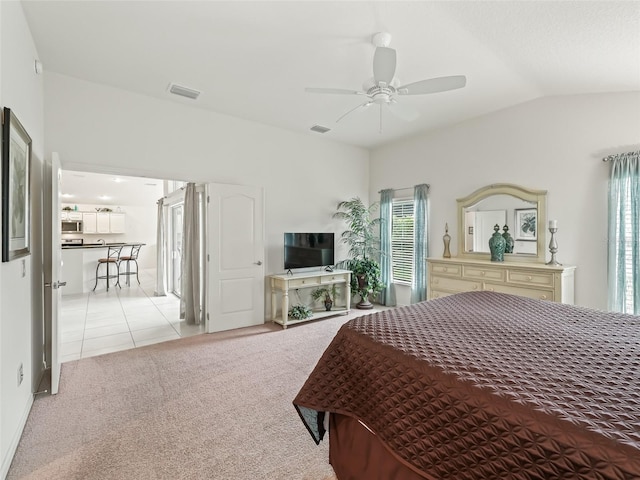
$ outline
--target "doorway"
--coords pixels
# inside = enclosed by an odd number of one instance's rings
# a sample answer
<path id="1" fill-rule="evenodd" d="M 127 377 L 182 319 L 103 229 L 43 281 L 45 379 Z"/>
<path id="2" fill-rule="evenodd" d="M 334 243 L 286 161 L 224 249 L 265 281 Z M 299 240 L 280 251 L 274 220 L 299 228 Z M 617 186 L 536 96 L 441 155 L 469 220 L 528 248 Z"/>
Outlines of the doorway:
<path id="1" fill-rule="evenodd" d="M 177 280 L 167 296 L 156 296 L 157 245 L 157 200 L 180 188 L 182 182 L 79 171 L 62 170 L 62 205 L 79 214 L 90 213 L 89 219 L 105 209 L 125 215 L 125 228 L 119 233 L 93 231 L 73 235 L 84 242 L 80 247 L 84 253 L 101 250 L 99 246 L 92 247 L 84 245 L 100 243 L 143 243 L 138 259 L 139 275 L 130 275 L 128 286 L 124 276 L 120 278 L 120 288 L 114 286 L 115 278 L 107 292 L 105 280 L 100 280 L 95 291 L 95 262 L 89 261 L 81 251 L 68 246 L 63 251 L 63 280 L 74 275 L 83 279 L 72 291 L 63 292 L 60 321 L 61 356 L 62 362 L 128 349 L 202 333 L 204 329 L 185 325 L 180 319 L 179 300 L 180 288 L 180 259 L 182 247 L 182 212 L 177 211 L 164 222 L 171 232 L 165 239 L 176 245 L 169 266 L 176 265 L 172 278 Z M 122 255 L 128 255 L 130 247 L 123 247 Z"/>

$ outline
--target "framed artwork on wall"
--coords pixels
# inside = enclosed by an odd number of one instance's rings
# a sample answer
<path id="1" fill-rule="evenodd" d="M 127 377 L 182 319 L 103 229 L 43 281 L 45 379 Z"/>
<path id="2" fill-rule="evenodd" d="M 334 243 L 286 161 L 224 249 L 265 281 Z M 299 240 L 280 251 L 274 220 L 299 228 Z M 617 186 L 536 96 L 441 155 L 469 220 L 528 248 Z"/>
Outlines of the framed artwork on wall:
<path id="1" fill-rule="evenodd" d="M 10 108 L 4 107 L 2 121 L 2 173 L 1 177 L 2 207 L 2 261 L 7 262 L 30 254 L 30 168 L 32 140 Z"/>
<path id="2" fill-rule="evenodd" d="M 515 230 L 514 239 L 524 241 L 537 241 L 537 209 L 533 208 L 526 209 L 515 209 Z"/>

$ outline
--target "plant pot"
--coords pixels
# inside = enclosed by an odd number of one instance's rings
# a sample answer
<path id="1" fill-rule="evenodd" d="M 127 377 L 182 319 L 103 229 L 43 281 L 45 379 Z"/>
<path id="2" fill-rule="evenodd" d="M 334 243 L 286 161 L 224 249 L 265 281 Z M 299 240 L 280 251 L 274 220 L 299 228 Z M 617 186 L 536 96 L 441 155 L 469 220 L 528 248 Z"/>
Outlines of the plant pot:
<path id="1" fill-rule="evenodd" d="M 367 279 L 365 275 L 357 275 L 357 279 L 361 300 L 356 306 L 357 309 L 372 309 L 373 305 L 370 302 L 368 297 L 369 297 L 368 293 L 363 294 L 362 292 L 367 288 L 368 284 Z"/>
<path id="2" fill-rule="evenodd" d="M 324 304 L 326 311 L 330 311 L 332 308 L 333 302 L 330 300 L 326 300 L 325 299 Z"/>

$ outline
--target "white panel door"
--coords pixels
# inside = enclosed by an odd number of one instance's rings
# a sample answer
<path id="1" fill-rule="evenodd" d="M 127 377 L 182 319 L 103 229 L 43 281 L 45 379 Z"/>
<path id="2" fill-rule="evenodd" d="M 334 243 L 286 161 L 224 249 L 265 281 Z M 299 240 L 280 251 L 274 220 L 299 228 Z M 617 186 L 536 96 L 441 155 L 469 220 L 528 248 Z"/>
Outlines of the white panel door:
<path id="1" fill-rule="evenodd" d="M 60 190 L 61 172 L 58 154 L 54 152 L 50 161 L 46 162 L 45 169 L 45 178 L 46 192 L 44 196 L 44 202 L 45 222 L 51 222 L 45 224 L 44 273 L 45 287 L 44 291 L 45 331 L 45 360 L 51 372 L 51 393 L 56 394 L 59 388 L 60 372 L 61 367 L 60 360 L 60 334 L 58 326 L 61 293 L 60 288 L 66 284 L 60 280 L 62 260 L 61 259 L 61 222 L 60 218 L 61 204 L 59 194 Z"/>
<path id="2" fill-rule="evenodd" d="M 257 187 L 215 184 L 207 184 L 208 203 L 207 208 L 207 253 L 209 257 L 208 268 L 207 311 L 207 333 L 232 329 L 264 323 L 264 261 L 263 190 Z"/>

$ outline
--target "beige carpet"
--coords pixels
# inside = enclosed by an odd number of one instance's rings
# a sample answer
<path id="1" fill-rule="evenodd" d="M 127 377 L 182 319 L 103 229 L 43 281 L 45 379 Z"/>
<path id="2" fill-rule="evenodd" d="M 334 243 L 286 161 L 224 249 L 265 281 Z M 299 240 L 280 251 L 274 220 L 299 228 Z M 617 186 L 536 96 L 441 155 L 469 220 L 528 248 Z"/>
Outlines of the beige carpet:
<path id="1" fill-rule="evenodd" d="M 300 420 L 291 402 L 309 373 L 337 330 L 350 317 L 340 316 L 282 329 L 271 324 L 218 334 L 198 336 L 63 364 L 59 395 L 38 398 L 34 404 L 7 479 L 120 479 L 323 480 L 336 478 L 328 461 L 328 441 L 316 446 Z"/>

